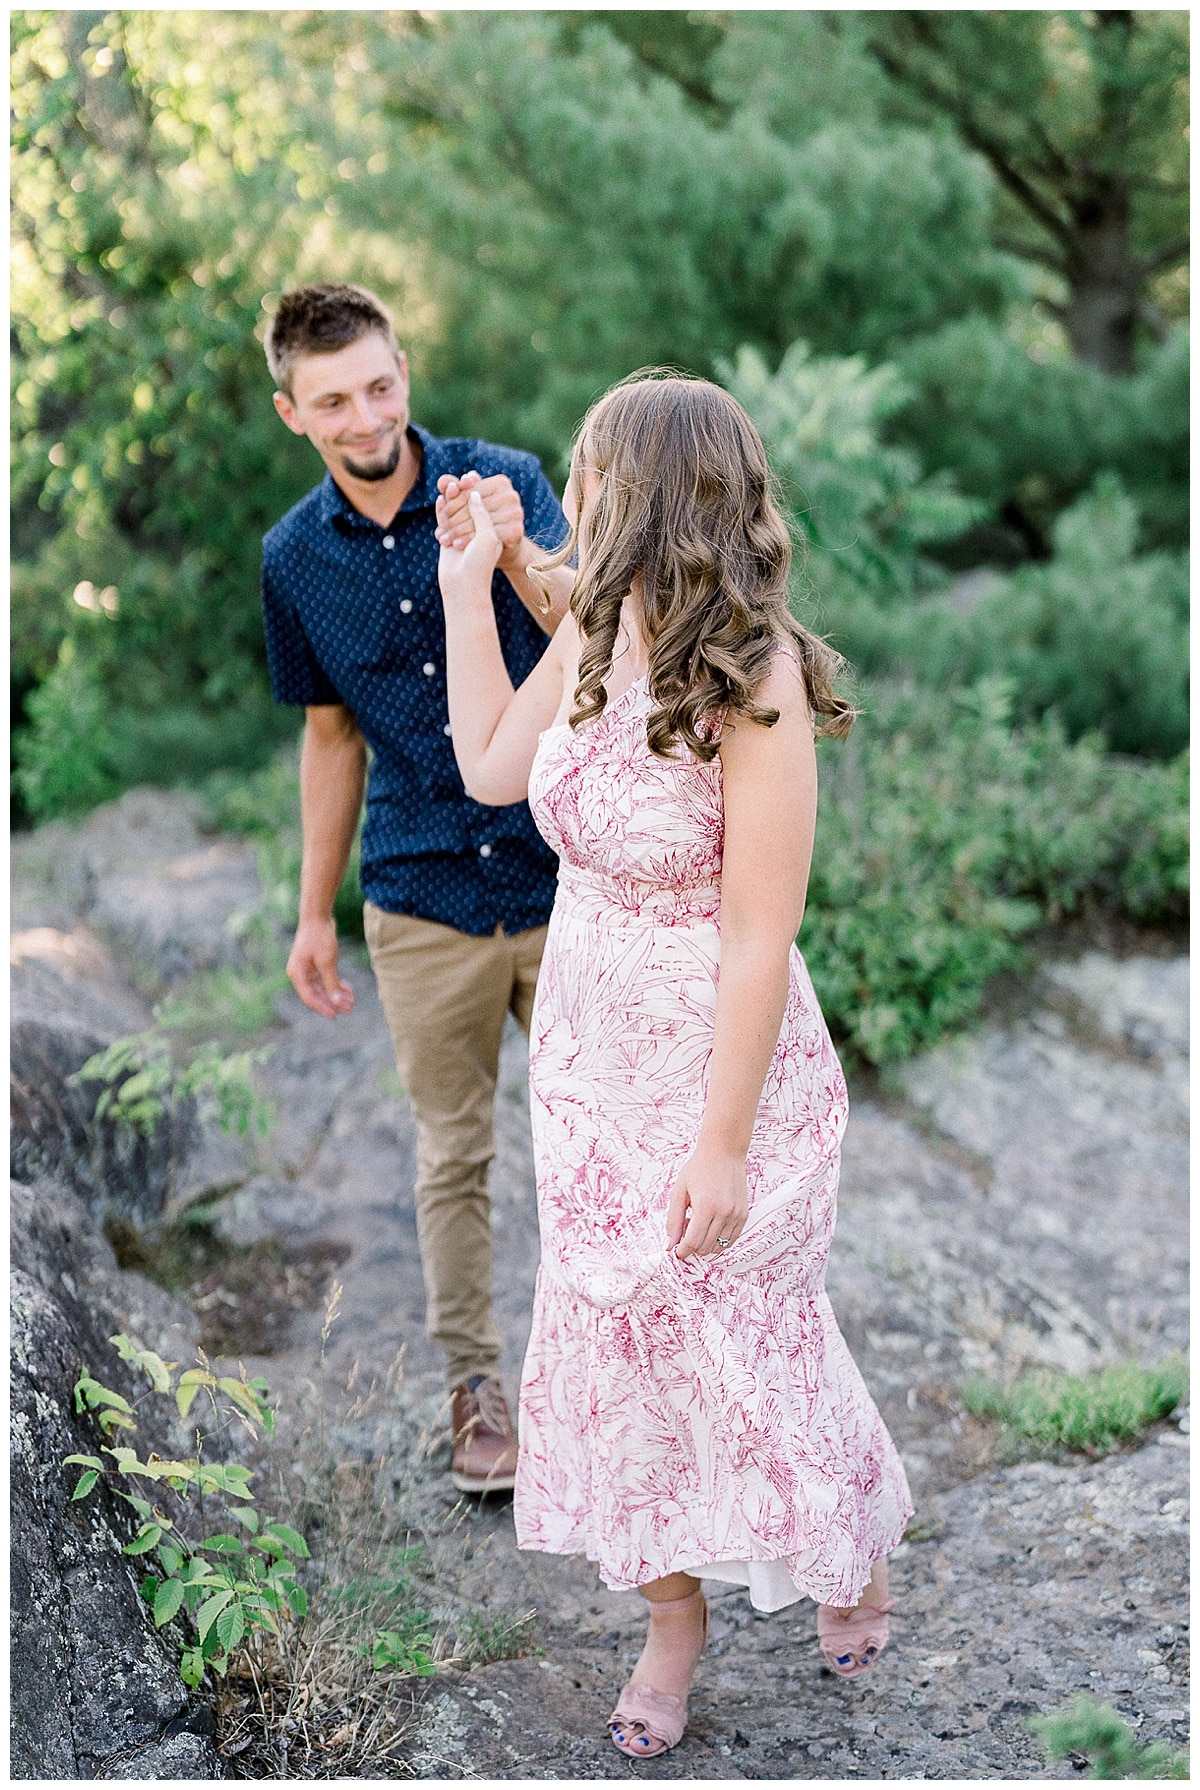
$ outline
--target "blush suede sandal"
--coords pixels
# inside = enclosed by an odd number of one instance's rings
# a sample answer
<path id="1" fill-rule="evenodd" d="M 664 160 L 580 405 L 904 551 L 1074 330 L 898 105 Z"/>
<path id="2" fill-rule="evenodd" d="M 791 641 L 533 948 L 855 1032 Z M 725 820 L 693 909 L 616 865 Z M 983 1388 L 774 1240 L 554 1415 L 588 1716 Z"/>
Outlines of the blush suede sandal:
<path id="1" fill-rule="evenodd" d="M 845 1679 L 857 1678 L 867 1671 L 888 1643 L 888 1614 L 894 1607 L 894 1601 L 890 1599 L 881 1605 L 860 1604 L 849 1617 L 839 1616 L 830 1606 L 819 1606 L 817 1618 L 817 1631 L 820 1648 L 831 1671 Z"/>
<path id="2" fill-rule="evenodd" d="M 631 1680 L 623 1689 L 607 1725 L 614 1745 L 628 1757 L 649 1759 L 659 1756 L 677 1745 L 687 1725 L 687 1699 L 657 1691 L 647 1685 Z M 651 1610 L 681 1609 L 703 1595 L 700 1587 L 684 1598 L 651 1603 Z M 707 1642 L 709 1627 L 709 1607 L 703 1602 L 703 1629 L 697 1662 Z"/>

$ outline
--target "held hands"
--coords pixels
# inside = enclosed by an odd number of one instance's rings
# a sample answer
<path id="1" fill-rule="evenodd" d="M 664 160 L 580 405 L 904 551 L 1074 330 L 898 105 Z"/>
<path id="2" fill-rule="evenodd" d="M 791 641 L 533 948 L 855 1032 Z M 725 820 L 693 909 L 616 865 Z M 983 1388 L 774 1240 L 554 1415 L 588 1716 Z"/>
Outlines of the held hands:
<path id="1" fill-rule="evenodd" d="M 504 567 L 513 560 L 524 538 L 525 519 L 521 499 L 507 476 L 500 474 L 484 478 L 474 469 L 457 478 L 443 474 L 438 480 L 437 537 L 441 545 L 459 549 L 466 547 L 474 532 L 469 502 L 472 490 L 479 493 L 501 544 L 500 565 Z"/>
<path id="2" fill-rule="evenodd" d="M 732 1244 L 743 1231 L 749 1213 L 744 1159 L 734 1154 L 719 1154 L 698 1146 L 681 1170 L 670 1195 L 667 1217 L 667 1242 L 679 1261 L 694 1255 L 723 1254 L 718 1238 Z"/>
<path id="3" fill-rule="evenodd" d="M 337 936 L 334 920 L 300 921 L 286 967 L 286 973 L 304 1004 L 322 1016 L 331 1019 L 351 1012 L 354 1006 L 354 991 L 339 977 Z"/>
<path id="4" fill-rule="evenodd" d="M 443 524 L 443 511 L 449 500 L 441 496 L 437 499 L 438 535 L 440 546 L 438 570 L 440 588 L 445 599 L 454 602 L 476 595 L 490 596 L 491 577 L 501 559 L 503 545 L 479 488 L 472 486 L 466 494 L 466 521 L 474 531 L 469 535 L 463 534 L 462 523 Z"/>

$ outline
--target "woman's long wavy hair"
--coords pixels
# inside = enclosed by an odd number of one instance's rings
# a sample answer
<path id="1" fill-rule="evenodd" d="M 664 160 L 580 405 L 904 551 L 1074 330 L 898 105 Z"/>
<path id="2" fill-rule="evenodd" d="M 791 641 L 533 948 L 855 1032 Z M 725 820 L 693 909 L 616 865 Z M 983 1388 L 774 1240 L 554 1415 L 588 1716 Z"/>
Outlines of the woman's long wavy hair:
<path id="1" fill-rule="evenodd" d="M 603 713 L 624 598 L 638 579 L 649 652 L 649 690 L 657 705 L 647 720 L 648 745 L 661 758 L 673 758 L 679 740 L 702 762 L 714 758 L 722 718 L 736 713 L 769 727 L 779 719 L 779 710 L 759 705 L 755 696 L 780 645 L 789 645 L 799 662 L 818 733 L 843 738 L 854 722 L 855 708 L 832 687 L 844 666 L 838 655 L 792 616 L 787 599 L 792 546 L 761 440 L 746 413 L 726 391 L 709 382 L 655 369 L 633 375 L 603 396 L 586 415 L 573 448 L 571 476 L 579 521 L 565 544 L 540 570 L 564 564 L 578 548 L 579 570 L 570 605 L 584 641 L 570 725 L 575 728 Z M 583 469 L 594 472 L 599 488 L 584 509 Z"/>

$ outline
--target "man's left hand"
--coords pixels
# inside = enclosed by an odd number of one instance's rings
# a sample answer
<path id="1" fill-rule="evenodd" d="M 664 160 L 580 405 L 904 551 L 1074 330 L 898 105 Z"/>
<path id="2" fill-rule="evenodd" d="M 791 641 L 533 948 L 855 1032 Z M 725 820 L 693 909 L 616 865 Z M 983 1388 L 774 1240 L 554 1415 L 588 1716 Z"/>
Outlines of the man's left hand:
<path id="1" fill-rule="evenodd" d="M 500 568 L 512 562 L 524 538 L 524 513 L 520 497 L 507 476 L 502 474 L 485 478 L 472 469 L 458 478 L 444 473 L 438 480 L 438 489 L 443 501 L 439 508 L 438 540 L 440 545 L 453 551 L 463 551 L 475 532 L 469 509 L 471 491 L 478 491 L 501 544 Z"/>

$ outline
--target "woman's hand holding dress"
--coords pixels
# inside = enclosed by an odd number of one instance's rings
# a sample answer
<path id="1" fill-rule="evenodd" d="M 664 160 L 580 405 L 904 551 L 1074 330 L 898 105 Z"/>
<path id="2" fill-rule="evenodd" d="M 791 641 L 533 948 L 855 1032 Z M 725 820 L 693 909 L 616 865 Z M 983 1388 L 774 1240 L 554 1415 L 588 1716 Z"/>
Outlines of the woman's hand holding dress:
<path id="1" fill-rule="evenodd" d="M 667 1218 L 668 1245 L 681 1261 L 694 1254 L 705 1255 L 718 1252 L 738 1239 L 749 1215 L 744 1154 L 716 1152 L 699 1145 L 683 1166 L 671 1192 Z"/>

